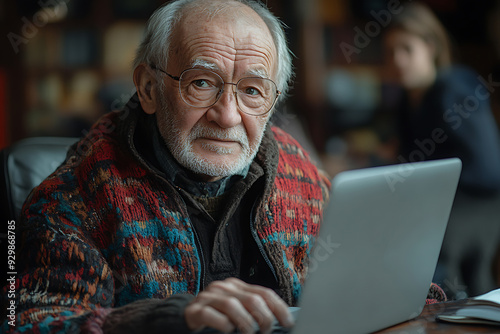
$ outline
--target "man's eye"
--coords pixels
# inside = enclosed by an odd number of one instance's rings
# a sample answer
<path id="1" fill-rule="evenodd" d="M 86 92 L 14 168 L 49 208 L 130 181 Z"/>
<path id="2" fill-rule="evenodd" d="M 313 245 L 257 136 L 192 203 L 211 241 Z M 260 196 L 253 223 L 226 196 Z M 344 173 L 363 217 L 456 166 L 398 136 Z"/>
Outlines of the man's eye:
<path id="1" fill-rule="evenodd" d="M 244 92 L 245 92 L 245 94 L 251 95 L 253 96 L 260 95 L 260 91 L 257 89 L 253 87 L 247 87 Z"/>
<path id="2" fill-rule="evenodd" d="M 193 80 L 193 85 L 194 85 L 199 88 L 208 88 L 212 85 L 207 80 L 203 79 Z"/>

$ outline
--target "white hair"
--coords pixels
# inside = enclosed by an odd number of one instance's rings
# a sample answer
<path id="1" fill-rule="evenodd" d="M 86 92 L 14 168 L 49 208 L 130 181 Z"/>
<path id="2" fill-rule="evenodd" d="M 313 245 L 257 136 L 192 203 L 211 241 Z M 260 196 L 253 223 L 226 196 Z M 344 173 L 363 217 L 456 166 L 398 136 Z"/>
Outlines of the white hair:
<path id="1" fill-rule="evenodd" d="M 203 3 L 208 5 L 202 9 L 210 16 L 216 16 L 220 11 L 229 6 L 234 6 L 234 2 L 243 4 L 251 8 L 260 16 L 267 26 L 272 36 L 277 52 L 277 72 L 275 80 L 278 88 L 282 93 L 280 96 L 281 101 L 286 94 L 293 75 L 292 60 L 292 54 L 288 47 L 286 37 L 284 31 L 285 25 L 265 7 L 265 5 L 255 0 L 234 0 L 225 2 L 209 0 L 179 0 L 168 3 L 155 11 L 148 21 L 144 37 L 140 45 L 137 50 L 134 62 L 134 67 L 137 67 L 140 63 L 153 64 L 166 68 L 173 31 L 176 25 L 180 22 L 185 11 L 190 8 L 197 8 Z"/>

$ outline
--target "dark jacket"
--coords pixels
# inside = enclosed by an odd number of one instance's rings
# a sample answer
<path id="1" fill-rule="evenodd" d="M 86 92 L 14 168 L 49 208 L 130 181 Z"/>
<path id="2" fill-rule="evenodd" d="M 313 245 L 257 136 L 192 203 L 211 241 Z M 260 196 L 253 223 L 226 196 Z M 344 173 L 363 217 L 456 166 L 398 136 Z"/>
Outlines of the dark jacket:
<path id="1" fill-rule="evenodd" d="M 413 107 L 408 103 L 408 99 L 404 98 L 399 111 L 399 126 L 401 146 L 399 162 L 429 160 L 453 157 L 459 157 L 463 163 L 463 167 L 459 187 L 464 190 L 485 193 L 496 192 L 500 190 L 500 138 L 496 121 L 491 112 L 489 96 L 496 87 L 487 84 L 489 78 L 483 78 L 469 69 L 461 67 L 450 67 L 439 71 L 435 83 L 425 94 L 420 104 Z"/>

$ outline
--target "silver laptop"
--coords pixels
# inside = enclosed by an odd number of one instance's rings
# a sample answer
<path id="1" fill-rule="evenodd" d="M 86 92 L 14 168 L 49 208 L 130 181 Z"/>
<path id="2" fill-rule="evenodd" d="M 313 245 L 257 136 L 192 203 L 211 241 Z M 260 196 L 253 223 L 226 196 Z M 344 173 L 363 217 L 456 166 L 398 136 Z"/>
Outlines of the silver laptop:
<path id="1" fill-rule="evenodd" d="M 461 171 L 461 160 L 454 158 L 347 171 L 339 174 L 333 179 L 329 205 L 326 210 L 318 238 L 311 254 L 310 269 L 299 304 L 300 308 L 292 334 L 329 333 L 367 333 L 379 330 L 416 317 L 422 311 L 437 262 Z"/>
<path id="2" fill-rule="evenodd" d="M 339 174 L 333 178 L 329 204 L 325 212 L 319 235 L 311 252 L 309 270 L 298 307 L 292 307 L 291 311 L 296 318 L 294 329 L 285 329 L 276 324 L 272 333 L 312 334 L 333 333 L 370 333 L 419 316 L 423 308 L 436 266 L 461 171 L 461 160 L 454 158 L 448 159 L 346 171 Z M 202 333 L 214 333 L 218 331 L 207 329 Z"/>

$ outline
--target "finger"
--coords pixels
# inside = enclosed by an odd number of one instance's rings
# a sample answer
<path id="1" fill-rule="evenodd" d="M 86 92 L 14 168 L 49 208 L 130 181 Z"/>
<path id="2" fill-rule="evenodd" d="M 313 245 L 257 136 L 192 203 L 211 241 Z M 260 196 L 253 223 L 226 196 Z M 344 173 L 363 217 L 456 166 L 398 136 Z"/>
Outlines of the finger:
<path id="1" fill-rule="evenodd" d="M 277 293 L 271 289 L 263 288 L 262 291 L 258 292 L 259 294 L 264 300 L 266 304 L 272 313 L 276 318 L 280 324 L 286 327 L 292 327 L 294 324 L 294 318 L 290 312 L 289 307 Z"/>
<path id="2" fill-rule="evenodd" d="M 217 330 L 225 333 L 229 333 L 234 331 L 235 327 L 228 317 L 213 308 L 209 306 L 198 303 L 192 303 L 186 307 L 185 312 L 185 317 L 188 328 L 192 331 L 199 331 L 207 327 L 213 328 Z"/>
<path id="3" fill-rule="evenodd" d="M 248 284 L 238 279 L 234 278 L 230 278 L 226 280 L 233 286 L 236 291 L 244 291 L 259 295 L 264 300 L 267 307 L 280 323 L 282 325 L 286 327 L 292 327 L 294 323 L 294 319 L 290 313 L 288 305 L 271 289 L 257 285 Z"/>
<path id="4" fill-rule="evenodd" d="M 204 291 L 198 295 L 193 304 L 198 304 L 204 307 L 209 307 L 216 311 L 227 319 L 227 321 L 237 328 L 243 333 L 254 333 L 257 324 L 254 319 L 242 304 L 238 298 L 224 294 L 220 294 Z M 220 325 L 212 322 L 214 321 L 207 318 L 203 318 L 204 325 L 209 326 Z M 211 312 L 205 315 L 209 317 L 214 314 Z M 214 327 L 218 329 L 221 327 Z"/>
<path id="5" fill-rule="evenodd" d="M 214 282 L 210 287 L 211 291 L 217 291 L 217 293 L 221 293 L 226 295 L 236 297 L 250 314 L 260 327 L 261 331 L 265 332 L 270 330 L 275 319 L 274 315 L 265 299 L 262 297 L 267 294 L 267 290 L 273 293 L 273 291 L 266 288 L 258 287 L 255 289 L 250 285 L 236 279 L 228 279 L 224 281 Z M 286 312 L 288 308 L 283 301 L 283 306 Z"/>
<path id="6" fill-rule="evenodd" d="M 250 314 L 259 327 L 262 332 L 266 332 L 270 331 L 275 318 L 273 314 L 262 297 L 258 294 L 246 292 L 240 292 L 236 297 L 240 300 L 243 306 Z"/>

